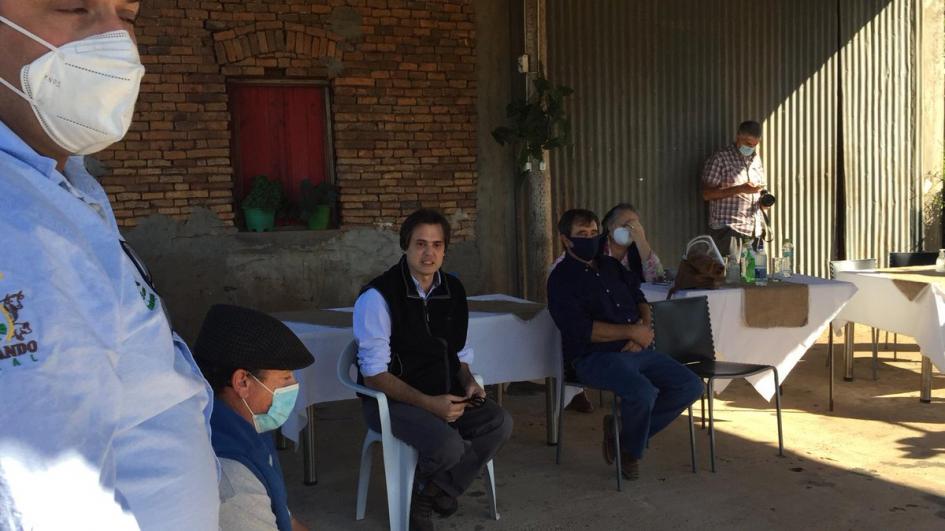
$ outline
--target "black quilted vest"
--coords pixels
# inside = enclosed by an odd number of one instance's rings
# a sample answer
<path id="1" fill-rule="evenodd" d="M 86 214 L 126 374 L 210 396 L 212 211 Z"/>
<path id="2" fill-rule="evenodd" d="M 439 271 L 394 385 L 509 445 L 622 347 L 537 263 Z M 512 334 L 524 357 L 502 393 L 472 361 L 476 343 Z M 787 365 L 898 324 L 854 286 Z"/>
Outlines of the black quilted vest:
<path id="1" fill-rule="evenodd" d="M 465 346 L 468 322 L 468 309 L 465 291 L 459 279 L 439 271 L 441 282 L 428 296 L 426 300 L 420 298 L 404 256 L 399 263 L 369 283 L 361 291 L 374 288 L 383 296 L 389 308 L 392 326 L 390 339 L 391 359 L 387 371 L 423 393 L 434 396 L 449 393 L 462 397 L 465 393 L 458 377 L 460 366 L 457 354 Z"/>

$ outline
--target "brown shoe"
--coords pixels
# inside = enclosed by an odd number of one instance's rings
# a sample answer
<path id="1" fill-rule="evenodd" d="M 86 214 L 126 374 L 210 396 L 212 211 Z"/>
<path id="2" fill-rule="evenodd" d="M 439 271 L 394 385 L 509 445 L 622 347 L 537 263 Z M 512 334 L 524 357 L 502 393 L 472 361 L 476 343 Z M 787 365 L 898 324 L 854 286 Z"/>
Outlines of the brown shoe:
<path id="1" fill-rule="evenodd" d="M 603 418 L 603 433 L 602 452 L 606 463 L 613 464 L 615 457 L 615 438 L 613 428 L 613 415 L 605 415 Z"/>
<path id="2" fill-rule="evenodd" d="M 635 459 L 629 454 L 627 452 L 621 451 L 621 472 L 623 477 L 628 480 L 633 481 L 639 479 L 639 460 Z"/>
<path id="3" fill-rule="evenodd" d="M 593 413 L 594 408 L 583 389 L 579 394 L 575 395 L 568 406 L 564 409 L 576 411 L 582 413 Z"/>

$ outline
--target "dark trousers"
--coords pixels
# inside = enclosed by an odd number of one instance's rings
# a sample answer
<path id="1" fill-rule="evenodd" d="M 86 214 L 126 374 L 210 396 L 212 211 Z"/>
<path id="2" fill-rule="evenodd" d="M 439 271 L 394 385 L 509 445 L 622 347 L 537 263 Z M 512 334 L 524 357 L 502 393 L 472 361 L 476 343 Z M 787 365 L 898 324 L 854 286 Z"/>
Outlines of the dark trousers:
<path id="1" fill-rule="evenodd" d="M 621 399 L 621 420 L 620 441 L 622 449 L 636 459 L 641 459 L 648 439 L 669 425 L 684 410 L 703 394 L 704 385 L 701 379 L 690 370 L 668 356 L 651 349 L 636 352 L 603 352 L 586 354 L 575 361 L 574 365 L 579 381 L 590 386 L 614 391 Z"/>
<path id="2" fill-rule="evenodd" d="M 751 236 L 740 233 L 728 227 L 718 229 L 709 228 L 709 234 L 714 241 L 719 251 L 723 257 L 730 254 L 731 241 L 735 239 L 737 248 L 736 251 L 740 253 L 745 244 L 749 243 L 753 238 Z"/>
<path id="3" fill-rule="evenodd" d="M 482 406 L 477 408 L 467 408 L 462 416 L 454 422 L 449 424 L 426 410 L 400 402 L 390 401 L 389 408 L 393 435 L 416 449 L 419 455 L 416 473 L 417 480 L 421 482 L 431 481 L 451 496 L 457 497 L 463 493 L 511 435 L 513 424 L 511 416 L 492 400 L 486 400 Z M 371 429 L 381 432 L 376 401 L 366 398 L 362 401 L 365 421 Z"/>

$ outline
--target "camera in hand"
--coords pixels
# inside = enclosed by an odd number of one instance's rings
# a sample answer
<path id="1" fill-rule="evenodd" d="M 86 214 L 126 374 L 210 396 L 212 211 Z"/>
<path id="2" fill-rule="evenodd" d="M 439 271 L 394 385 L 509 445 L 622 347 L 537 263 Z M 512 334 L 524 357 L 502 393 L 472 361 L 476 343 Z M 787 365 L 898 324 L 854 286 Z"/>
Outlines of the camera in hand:
<path id="1" fill-rule="evenodd" d="M 760 197 L 759 202 L 762 206 L 766 207 L 770 207 L 776 203 L 776 199 L 774 195 L 770 194 L 767 190 L 762 190 L 760 193 Z"/>

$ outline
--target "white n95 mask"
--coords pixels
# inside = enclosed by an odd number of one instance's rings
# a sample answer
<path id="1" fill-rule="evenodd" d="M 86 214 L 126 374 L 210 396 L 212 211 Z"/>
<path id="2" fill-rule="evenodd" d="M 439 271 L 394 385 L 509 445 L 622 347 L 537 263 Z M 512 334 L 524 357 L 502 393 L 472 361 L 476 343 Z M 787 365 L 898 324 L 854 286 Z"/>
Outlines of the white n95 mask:
<path id="1" fill-rule="evenodd" d="M 36 116 L 47 135 L 57 144 L 71 154 L 85 155 L 95 153 L 122 139 L 130 127 L 144 69 L 135 44 L 127 31 L 121 30 L 92 36 L 57 47 L 0 15 L 0 21 L 51 51 L 22 67 L 21 74 L 22 91 L 6 80 L 0 78 L 1 83 L 30 103 Z"/>
<path id="2" fill-rule="evenodd" d="M 624 246 L 628 246 L 633 243 L 633 240 L 630 231 L 625 227 L 617 227 L 613 232 L 613 238 L 615 242 L 619 245 Z"/>

